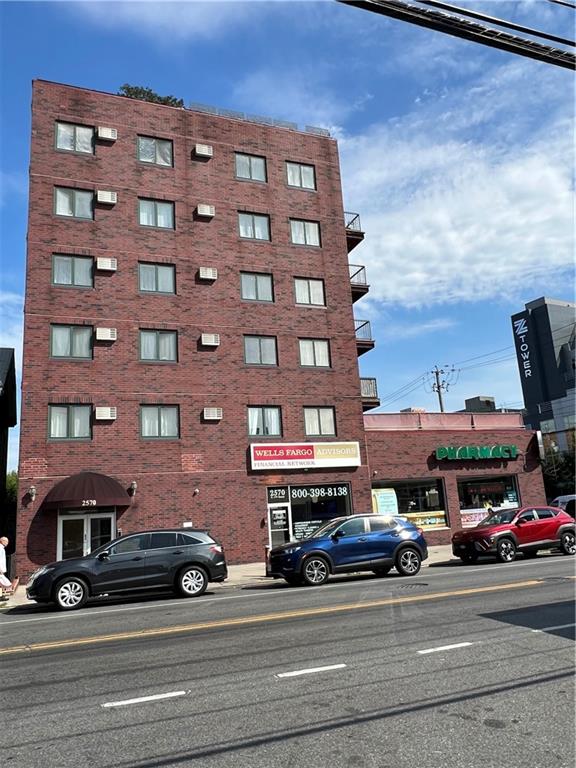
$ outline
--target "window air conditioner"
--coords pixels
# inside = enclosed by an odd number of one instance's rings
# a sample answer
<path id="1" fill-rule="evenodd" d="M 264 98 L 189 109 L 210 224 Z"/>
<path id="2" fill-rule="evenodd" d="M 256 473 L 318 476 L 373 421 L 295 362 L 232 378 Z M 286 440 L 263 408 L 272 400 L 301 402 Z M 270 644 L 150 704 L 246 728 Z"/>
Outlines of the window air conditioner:
<path id="1" fill-rule="evenodd" d="M 117 407 L 95 407 L 95 420 L 115 420 L 117 417 Z"/>
<path id="2" fill-rule="evenodd" d="M 217 268 L 211 267 L 199 267 L 199 278 L 205 280 L 216 280 L 218 277 L 218 272 Z"/>
<path id="3" fill-rule="evenodd" d="M 97 193 L 97 202 L 101 203 L 110 204 L 117 204 L 117 193 L 112 191 L 98 190 Z"/>
<path id="4" fill-rule="evenodd" d="M 194 152 L 196 156 L 209 158 L 213 156 L 213 147 L 210 145 L 198 143 L 195 146 Z"/>
<path id="5" fill-rule="evenodd" d="M 209 218 L 214 217 L 215 213 L 215 208 L 213 205 L 203 204 L 198 204 L 197 209 L 197 214 L 200 216 Z"/>
<path id="6" fill-rule="evenodd" d="M 101 341 L 117 341 L 117 328 L 97 327 L 96 330 L 96 340 Z"/>
<path id="7" fill-rule="evenodd" d="M 96 261 L 96 269 L 103 271 L 117 271 L 117 258 L 98 257 Z"/>
<path id="8" fill-rule="evenodd" d="M 220 346 L 220 334 L 201 334 L 201 344 L 204 346 Z"/>
<path id="9" fill-rule="evenodd" d="M 109 127 L 102 126 L 98 126 L 97 131 L 98 138 L 103 140 L 114 141 L 117 139 L 117 129 Z"/>
<path id="10" fill-rule="evenodd" d="M 203 409 L 203 418 L 206 420 L 222 420 L 223 412 L 222 408 L 214 407 L 208 407 Z"/>

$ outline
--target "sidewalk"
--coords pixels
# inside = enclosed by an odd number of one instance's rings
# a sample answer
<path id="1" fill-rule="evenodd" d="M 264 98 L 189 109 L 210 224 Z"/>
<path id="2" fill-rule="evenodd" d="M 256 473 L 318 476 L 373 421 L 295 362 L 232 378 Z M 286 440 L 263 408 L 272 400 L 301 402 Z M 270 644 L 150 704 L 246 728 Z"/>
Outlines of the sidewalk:
<path id="1" fill-rule="evenodd" d="M 249 564 L 233 565 L 228 566 L 228 579 L 221 585 L 211 585 L 210 589 L 221 589 L 254 587 L 271 585 L 276 581 L 265 576 L 265 562 L 258 562 Z M 423 571 L 430 565 L 447 562 L 451 560 L 454 564 L 460 561 L 452 557 L 451 545 L 429 546 L 429 556 L 422 566 Z M 15 593 L 6 600 L 0 601 L 0 612 L 19 606 L 32 606 L 36 604 L 26 598 L 25 584 L 20 584 Z"/>

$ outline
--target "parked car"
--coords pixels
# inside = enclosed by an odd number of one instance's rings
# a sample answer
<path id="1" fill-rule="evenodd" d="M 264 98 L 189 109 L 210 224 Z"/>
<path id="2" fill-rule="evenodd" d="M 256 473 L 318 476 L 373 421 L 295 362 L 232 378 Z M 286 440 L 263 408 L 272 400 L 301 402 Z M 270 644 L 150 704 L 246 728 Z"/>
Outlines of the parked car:
<path id="1" fill-rule="evenodd" d="M 427 545 L 421 530 L 407 520 L 375 514 L 366 514 L 335 518 L 318 528 L 310 538 L 289 542 L 270 551 L 267 567 L 267 575 L 284 578 L 291 585 L 320 585 L 325 583 L 331 574 L 364 571 L 372 571 L 378 576 L 384 576 L 394 567 L 401 576 L 413 576 L 419 572 L 422 561 L 428 557 Z"/>
<path id="2" fill-rule="evenodd" d="M 58 561 L 41 567 L 31 577 L 26 589 L 27 597 L 39 603 L 53 602 L 62 610 L 78 609 L 91 597 L 172 588 L 185 597 L 196 597 L 204 593 L 209 582 L 220 582 L 227 578 L 227 568 L 223 548 L 206 530 L 186 529 L 161 529 L 141 532 L 123 536 L 100 547 L 85 556 Z"/>
<path id="3" fill-rule="evenodd" d="M 574 555 L 576 551 L 575 524 L 573 519 L 561 509 L 543 506 L 503 509 L 492 512 L 474 528 L 455 532 L 452 538 L 453 554 L 465 562 L 474 562 L 482 555 L 493 555 L 502 563 L 512 562 L 519 551 L 529 557 L 536 556 L 539 550 L 559 547 L 565 555 Z"/>
<path id="4" fill-rule="evenodd" d="M 570 495 L 564 495 L 556 497 L 550 504 L 550 506 L 555 507 L 561 508 L 566 512 L 574 519 L 576 515 L 575 511 L 576 501 L 576 497 L 575 493 Z"/>

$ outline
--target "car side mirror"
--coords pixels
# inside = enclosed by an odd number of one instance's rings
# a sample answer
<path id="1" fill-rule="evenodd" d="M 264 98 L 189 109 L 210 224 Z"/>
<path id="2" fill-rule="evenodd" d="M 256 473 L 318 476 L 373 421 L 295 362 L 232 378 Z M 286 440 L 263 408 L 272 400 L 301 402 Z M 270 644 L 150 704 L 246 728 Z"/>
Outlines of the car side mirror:
<path id="1" fill-rule="evenodd" d="M 103 561 L 109 559 L 109 551 L 105 550 L 97 555 L 97 560 L 99 561 Z"/>
<path id="2" fill-rule="evenodd" d="M 344 536 L 344 532 L 342 529 L 338 529 L 332 536 L 335 540 L 340 538 Z"/>
<path id="3" fill-rule="evenodd" d="M 524 518 L 520 518 L 516 521 L 515 525 L 520 526 L 526 523 L 528 521 Z"/>

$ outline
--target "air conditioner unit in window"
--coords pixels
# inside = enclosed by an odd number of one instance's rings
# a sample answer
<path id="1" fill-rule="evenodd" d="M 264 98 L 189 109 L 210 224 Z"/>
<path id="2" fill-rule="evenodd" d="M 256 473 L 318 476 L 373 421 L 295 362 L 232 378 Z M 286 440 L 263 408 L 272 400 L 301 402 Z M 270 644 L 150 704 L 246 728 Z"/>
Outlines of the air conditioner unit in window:
<path id="1" fill-rule="evenodd" d="M 197 143 L 194 149 L 194 153 L 196 156 L 209 158 L 213 156 L 213 146 L 205 144 Z"/>
<path id="2" fill-rule="evenodd" d="M 96 266 L 97 270 L 106 271 L 117 271 L 117 258 L 98 257 L 96 260 Z"/>
<path id="3" fill-rule="evenodd" d="M 222 408 L 214 407 L 208 407 L 203 409 L 203 416 L 204 420 L 221 420 L 223 416 L 223 412 Z"/>
<path id="4" fill-rule="evenodd" d="M 97 202 L 101 203 L 110 204 L 117 204 L 117 193 L 112 191 L 102 190 L 97 190 Z"/>
<path id="5" fill-rule="evenodd" d="M 201 344 L 204 346 L 220 346 L 220 334 L 201 334 Z"/>
<path id="6" fill-rule="evenodd" d="M 117 417 L 117 407 L 95 407 L 95 420 L 115 420 Z"/>
<path id="7" fill-rule="evenodd" d="M 101 341 L 117 341 L 117 328 L 97 327 L 96 330 L 96 340 Z"/>
<path id="8" fill-rule="evenodd" d="M 102 126 L 98 126 L 97 131 L 98 138 L 103 140 L 114 141 L 117 139 L 117 129 L 109 127 Z"/>
<path id="9" fill-rule="evenodd" d="M 205 204 L 198 204 L 197 208 L 197 212 L 198 216 L 206 217 L 209 218 L 214 217 L 215 213 L 215 208 L 213 205 Z"/>
<path id="10" fill-rule="evenodd" d="M 211 267 L 199 267 L 199 278 L 203 280 L 216 280 L 218 277 L 218 272 L 217 268 Z"/>

